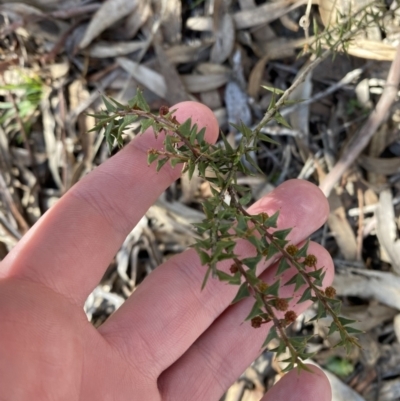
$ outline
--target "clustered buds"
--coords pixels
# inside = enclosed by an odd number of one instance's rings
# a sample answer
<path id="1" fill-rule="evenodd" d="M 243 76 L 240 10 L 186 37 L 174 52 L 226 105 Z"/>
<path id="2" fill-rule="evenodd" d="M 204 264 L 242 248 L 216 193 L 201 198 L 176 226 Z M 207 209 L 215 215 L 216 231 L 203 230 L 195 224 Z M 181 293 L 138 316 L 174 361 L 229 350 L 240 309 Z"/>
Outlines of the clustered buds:
<path id="1" fill-rule="evenodd" d="M 148 149 L 148 165 L 157 161 L 157 172 L 168 162 L 173 168 L 179 163 L 183 163 L 190 179 L 196 167 L 201 178 L 212 183 L 212 196 L 203 202 L 206 219 L 196 225 L 200 238 L 195 245 L 203 265 L 207 265 L 207 271 L 202 287 L 206 284 L 208 277 L 216 276 L 221 280 L 233 285 L 240 285 L 233 304 L 247 297 L 254 297 L 254 305 L 246 320 L 251 320 L 251 327 L 259 328 L 264 324 L 271 322 L 271 328 L 264 343 L 263 347 L 275 339 L 279 341 L 279 345 L 276 349 L 279 356 L 286 348 L 290 350 L 292 361 L 289 366 L 304 366 L 301 361 L 305 352 L 306 342 L 291 341 L 285 332 L 285 328 L 296 320 L 297 315 L 293 310 L 289 310 L 289 301 L 293 298 L 280 298 L 281 286 L 294 285 L 293 299 L 299 298 L 299 303 L 311 300 L 318 303 L 317 319 L 326 316 L 326 310 L 334 319 L 330 331 L 335 330 L 339 331 L 342 339 L 341 344 L 347 347 L 357 343 L 356 339 L 349 334 L 346 327 L 352 321 L 337 317 L 336 307 L 340 301 L 326 299 L 335 297 L 336 292 L 333 287 L 321 288 L 326 271 L 322 268 L 317 270 L 317 256 L 307 253 L 309 240 L 300 248 L 286 240 L 291 228 L 278 229 L 279 211 L 270 216 L 264 212 L 253 216 L 243 207 L 251 200 L 252 192 L 237 184 L 236 172 L 244 173 L 251 172 L 241 161 L 250 151 L 254 151 L 254 143 L 260 141 L 271 141 L 265 135 L 242 124 L 235 127 L 243 134 L 243 145 L 234 150 L 222 137 L 226 147 L 209 144 L 204 140 L 205 128 L 201 129 L 189 119 L 183 123 L 179 123 L 168 106 L 164 105 L 159 108 L 159 115 L 153 114 L 139 90 L 126 108 L 114 101 L 105 103 L 107 109 L 97 116 L 101 121 L 97 124 L 96 129 L 107 127 L 105 135 L 111 151 L 116 140 L 119 146 L 123 145 L 122 133 L 124 128 L 140 118 L 140 133 L 152 128 L 156 137 L 161 132 L 165 132 L 164 150 Z M 281 254 L 281 260 L 277 263 L 276 281 L 268 284 L 260 279 L 257 274 L 257 263 L 269 261 L 274 263 L 273 256 Z M 235 247 L 237 238 L 246 239 L 254 246 L 257 255 L 241 259 L 236 253 Z M 218 262 L 233 260 L 229 270 L 233 277 L 219 269 Z M 226 204 L 224 194 L 229 194 L 232 198 L 230 204 Z M 292 273 L 293 270 L 297 270 L 289 281 L 284 272 Z M 280 114 L 271 111 L 271 118 L 274 114 L 280 118 Z M 109 122 L 113 115 L 118 122 Z M 207 172 L 211 169 L 215 172 L 212 176 Z M 235 230 L 234 220 L 238 222 Z M 349 332 L 357 333 L 354 328 Z M 234 169 L 226 168 L 235 165 Z M 268 229 L 276 229 L 271 233 Z M 312 267 L 313 271 L 304 267 Z M 295 294 L 302 290 L 302 294 Z M 258 168 L 256 163 L 252 166 Z"/>
<path id="2" fill-rule="evenodd" d="M 296 255 L 299 250 L 298 247 L 292 244 L 291 244 L 286 247 L 286 251 L 289 255 L 294 256 Z"/>
<path id="3" fill-rule="evenodd" d="M 311 267 L 315 267 L 317 263 L 317 259 L 315 255 L 310 254 L 305 257 L 304 262 L 305 266 Z"/>
<path id="4" fill-rule="evenodd" d="M 283 312 L 287 310 L 289 306 L 289 304 L 287 300 L 282 298 L 276 298 L 275 301 L 275 308 L 279 311 L 283 311 Z"/>
<path id="5" fill-rule="evenodd" d="M 290 310 L 286 312 L 284 318 L 286 323 L 289 324 L 293 323 L 296 320 L 297 316 L 295 312 L 291 310 Z"/>
<path id="6" fill-rule="evenodd" d="M 163 105 L 159 108 L 159 114 L 160 116 L 164 116 L 168 114 L 169 112 L 169 108 L 167 106 Z"/>
<path id="7" fill-rule="evenodd" d="M 336 290 L 332 286 L 328 286 L 325 290 L 325 295 L 329 298 L 334 298 L 336 294 Z"/>
<path id="8" fill-rule="evenodd" d="M 251 319 L 251 324 L 253 328 L 260 328 L 263 322 L 263 319 L 259 316 L 257 316 Z"/>
<path id="9" fill-rule="evenodd" d="M 232 274 L 234 274 L 238 272 L 239 270 L 237 265 L 235 264 L 237 263 L 235 263 L 231 265 L 230 269 L 229 269 Z"/>

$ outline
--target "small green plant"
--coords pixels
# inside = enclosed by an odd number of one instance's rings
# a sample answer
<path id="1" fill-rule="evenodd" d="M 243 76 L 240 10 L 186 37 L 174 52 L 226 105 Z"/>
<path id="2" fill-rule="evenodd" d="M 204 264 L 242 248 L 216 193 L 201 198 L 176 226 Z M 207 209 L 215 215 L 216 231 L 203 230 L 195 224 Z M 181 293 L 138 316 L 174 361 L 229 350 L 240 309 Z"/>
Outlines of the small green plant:
<path id="1" fill-rule="evenodd" d="M 253 306 L 246 319 L 255 329 L 271 321 L 273 326 L 265 340 L 263 347 L 268 345 L 272 340 L 278 341 L 278 346 L 272 349 L 279 355 L 289 350 L 287 370 L 297 367 L 307 369 L 302 361 L 312 355 L 305 350 L 310 337 L 288 337 L 285 328 L 297 318 L 296 313 L 288 308 L 291 298 L 282 298 L 279 294 L 281 286 L 294 285 L 294 294 L 299 295 L 299 303 L 311 300 L 317 304 L 317 313 L 314 319 L 320 319 L 330 314 L 333 320 L 328 334 L 338 331 L 342 340 L 338 343 L 349 350 L 359 342 L 351 334 L 360 332 L 349 325 L 355 321 L 338 316 L 340 309 L 340 301 L 334 298 L 335 290 L 331 287 L 323 289 L 324 269 L 318 266 L 317 258 L 308 252 L 308 241 L 300 249 L 286 239 L 292 228 L 275 230 L 279 217 L 279 211 L 270 216 L 265 213 L 250 215 L 244 207 L 251 201 L 251 190 L 237 183 L 237 174 L 242 173 L 248 175 L 253 174 L 243 161 L 245 160 L 258 171 L 258 166 L 248 153 L 258 149 L 256 145 L 259 141 L 274 142 L 260 131 L 261 126 L 253 130 L 242 124 L 234 126 L 243 135 L 237 147 L 233 148 L 221 132 L 223 145 L 213 145 L 204 141 L 205 129 L 192 124 L 191 118 L 180 124 L 174 117 L 174 111 L 162 106 L 157 114 L 152 112 L 139 90 L 127 106 L 112 99 L 103 98 L 107 110 L 94 115 L 99 121 L 95 129 L 104 128 L 106 140 L 111 150 L 116 142 L 119 146 L 123 145 L 122 131 L 130 124 L 140 118 L 140 133 L 151 127 L 156 135 L 166 132 L 163 150 L 148 149 L 148 164 L 157 163 L 157 172 L 168 162 L 173 167 L 183 163 L 183 169 L 191 179 L 196 167 L 200 177 L 211 183 L 212 196 L 203 202 L 205 220 L 195 225 L 198 236 L 194 245 L 202 264 L 207 266 L 202 287 L 206 285 L 210 275 L 239 288 L 232 304 L 248 297 L 254 297 Z M 259 263 L 267 261 L 281 255 L 275 282 L 265 283 L 256 274 L 256 268 Z M 253 244 L 256 253 L 253 257 L 242 258 L 234 251 L 239 238 Z M 293 266 L 298 272 L 287 282 L 282 282 L 281 274 Z M 231 260 L 232 264 L 228 272 L 221 270 L 219 264 L 226 260 Z M 286 123 L 276 109 L 272 116 L 282 124 Z M 225 200 L 228 194 L 230 201 Z"/>
<path id="2" fill-rule="evenodd" d="M 343 377 L 349 376 L 354 371 L 354 367 L 350 360 L 335 356 L 333 356 L 328 359 L 326 363 L 325 368 L 338 376 Z"/>
<path id="3" fill-rule="evenodd" d="M 20 129 L 19 125 L 22 124 L 24 132 L 29 133 L 35 112 L 38 108 L 42 98 L 43 88 L 43 84 L 41 80 L 38 76 L 21 75 L 20 83 L 0 85 L 0 91 L 4 91 L 7 101 L 0 102 L 0 124 L 4 124 L 9 121 Z"/>
<path id="4" fill-rule="evenodd" d="M 195 171 L 204 180 L 210 182 L 212 196 L 203 201 L 204 221 L 194 225 L 198 235 L 193 246 L 205 268 L 203 288 L 210 276 L 238 287 L 233 303 L 252 296 L 254 303 L 246 319 L 256 329 L 267 323 L 272 323 L 272 327 L 265 339 L 263 347 L 273 342 L 278 345 L 271 350 L 280 355 L 288 351 L 286 371 L 296 366 L 300 369 L 308 369 L 302 361 L 312 356 L 307 351 L 307 344 L 311 336 L 290 338 L 285 330 L 297 317 L 295 312 L 289 308 L 291 298 L 280 297 L 280 287 L 292 285 L 298 303 L 309 301 L 315 302 L 317 311 L 313 321 L 330 315 L 332 319 L 327 335 L 339 332 L 340 339 L 337 345 L 345 347 L 348 353 L 355 346 L 360 346 L 355 335 L 361 332 L 350 325 L 355 321 L 340 316 L 341 302 L 335 298 L 336 291 L 333 287 L 323 288 L 324 268 L 319 266 L 317 258 L 308 252 L 309 240 L 300 248 L 286 240 L 291 227 L 277 230 L 279 211 L 271 215 L 264 213 L 252 215 L 247 212 L 245 207 L 251 200 L 250 189 L 237 183 L 238 174 L 253 175 L 249 166 L 262 173 L 250 153 L 258 150 L 259 142 L 277 143 L 261 132 L 263 126 L 273 120 L 282 125 L 289 126 L 278 110 L 293 103 L 289 97 L 311 70 L 336 51 L 346 50 L 353 36 L 371 23 L 369 8 L 365 8 L 364 14 L 357 13 L 357 18 L 340 16 L 332 29 L 319 34 L 315 25 L 316 38 L 305 50 L 313 53 L 313 59 L 286 91 L 265 87 L 272 92 L 272 100 L 264 116 L 254 130 L 241 123 L 234 126 L 242 135 L 236 148 L 232 147 L 221 132 L 222 144 L 211 144 L 205 141 L 205 129 L 192 123 L 191 118 L 180 124 L 174 116 L 174 111 L 165 106 L 161 107 L 158 113 L 152 113 L 140 90 L 126 106 L 113 99 L 103 98 L 105 110 L 93 115 L 98 121 L 93 130 L 103 129 L 110 152 L 115 145 L 123 147 L 123 131 L 133 122 L 140 121 L 140 133 L 151 127 L 155 135 L 164 134 L 163 149 L 148 149 L 148 164 L 156 163 L 157 172 L 167 163 L 174 167 L 180 164 L 191 179 Z M 268 283 L 262 281 L 256 274 L 257 264 L 277 259 L 280 255 L 275 281 Z M 255 255 L 243 258 L 235 251 L 238 240 L 245 240 L 253 245 Z M 293 267 L 296 272 L 289 280 L 283 282 L 282 273 Z M 221 262 L 231 260 L 229 271 L 222 270 Z"/>

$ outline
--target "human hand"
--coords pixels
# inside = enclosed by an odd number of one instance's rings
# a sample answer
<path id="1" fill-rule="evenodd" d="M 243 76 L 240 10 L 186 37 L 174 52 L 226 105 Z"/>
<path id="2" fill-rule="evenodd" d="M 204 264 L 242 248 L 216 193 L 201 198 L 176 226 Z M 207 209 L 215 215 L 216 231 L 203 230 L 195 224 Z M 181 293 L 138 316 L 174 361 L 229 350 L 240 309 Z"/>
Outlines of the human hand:
<path id="1" fill-rule="evenodd" d="M 180 169 L 166 166 L 158 173 L 147 165 L 147 149 L 162 147 L 162 138 L 156 139 L 150 131 L 136 138 L 120 152 L 84 178 L 59 200 L 22 239 L 0 265 L 0 401 L 41 401 L 52 400 L 81 401 L 104 400 L 133 401 L 182 400 L 217 401 L 231 384 L 258 355 L 268 327 L 254 329 L 247 323 L 241 325 L 252 303 L 249 298 L 230 307 L 236 288 L 210 279 L 204 290 L 199 291 L 205 271 L 194 250 L 189 250 L 170 259 L 149 275 L 127 301 L 97 330 L 89 323 L 83 310 L 84 301 L 100 280 L 110 261 L 127 235 L 164 190 L 180 176 Z M 249 208 L 250 213 L 281 211 L 278 224 L 281 228 L 294 227 L 288 238 L 297 245 L 323 224 L 328 214 L 327 201 L 318 188 L 305 181 L 290 180 Z M 312 367 L 314 373 L 291 371 L 262 399 L 278 401 L 331 401 L 331 390 L 326 377 L 319 369 Z M 209 109 L 198 103 L 186 102 L 178 105 L 175 115 L 180 122 L 191 116 L 194 123 L 207 128 L 206 139 L 212 142 L 219 136 L 217 122 Z M 312 242 L 309 250 L 327 270 L 325 285 L 329 285 L 333 276 L 332 260 L 326 250 Z M 259 267 L 264 281 L 272 281 L 276 265 Z M 251 255 L 251 246 L 242 242 L 238 246 L 240 252 Z M 306 302 L 291 308 L 300 314 L 310 304 Z M 284 287 L 281 291 L 282 296 L 289 296 L 292 287 Z M 290 278 L 294 271 L 287 270 L 283 276 Z"/>

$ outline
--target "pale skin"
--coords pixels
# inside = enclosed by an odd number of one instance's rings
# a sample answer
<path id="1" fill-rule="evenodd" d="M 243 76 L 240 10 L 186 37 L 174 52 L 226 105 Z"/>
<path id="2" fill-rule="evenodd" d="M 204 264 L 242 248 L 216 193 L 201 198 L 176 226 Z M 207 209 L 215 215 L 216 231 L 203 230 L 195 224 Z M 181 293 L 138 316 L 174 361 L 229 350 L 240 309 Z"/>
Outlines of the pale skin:
<path id="1" fill-rule="evenodd" d="M 0 264 L 0 401 L 7 401 L 88 401 L 93 400 L 138 401 L 179 400 L 218 401 L 225 391 L 258 355 L 268 330 L 265 324 L 261 329 L 253 329 L 249 323 L 242 323 L 252 304 L 251 298 L 229 307 L 237 288 L 211 279 L 204 290 L 199 291 L 205 270 L 194 251 L 190 250 L 170 259 L 149 275 L 122 307 L 97 330 L 87 320 L 83 307 L 86 298 L 98 283 L 126 236 L 160 195 L 180 174 L 180 169 L 166 166 L 158 173 L 146 161 L 148 148 L 162 148 L 162 141 L 148 131 L 88 175 L 63 196 L 56 205 L 45 214 Z M 318 188 L 305 181 L 291 180 L 254 204 L 248 211 L 254 213 L 280 211 L 279 228 L 294 227 L 289 239 L 296 244 L 300 243 L 324 223 L 328 215 L 327 201 Z M 331 391 L 327 378 L 318 368 L 312 367 L 314 374 L 293 371 L 284 377 L 264 396 L 263 401 L 331 401 Z M 218 123 L 209 109 L 197 103 L 185 102 L 176 106 L 176 118 L 182 122 L 189 117 L 201 127 L 207 127 L 207 141 L 214 142 L 218 135 Z M 330 285 L 333 277 L 333 264 L 328 252 L 316 243 L 310 243 L 310 252 L 317 256 L 319 265 L 327 269 L 325 285 Z M 273 280 L 275 266 L 260 266 L 261 277 L 267 281 Z M 251 246 L 240 243 L 240 253 L 251 255 Z M 303 303 L 292 307 L 298 315 L 310 304 Z M 290 296 L 291 287 L 283 287 L 281 296 Z M 290 278 L 294 271 L 287 271 L 284 275 Z"/>

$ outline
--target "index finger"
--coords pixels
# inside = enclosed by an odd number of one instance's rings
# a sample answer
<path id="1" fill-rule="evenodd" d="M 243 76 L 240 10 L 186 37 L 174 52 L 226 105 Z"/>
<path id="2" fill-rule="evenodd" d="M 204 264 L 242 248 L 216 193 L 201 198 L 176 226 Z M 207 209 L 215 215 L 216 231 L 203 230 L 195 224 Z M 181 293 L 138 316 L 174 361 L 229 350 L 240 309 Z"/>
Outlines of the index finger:
<path id="1" fill-rule="evenodd" d="M 137 137 L 121 151 L 93 171 L 67 192 L 38 222 L 22 239 L 2 263 L 0 271 L 0 278 L 9 277 L 22 278 L 41 283 L 82 305 L 88 295 L 100 280 L 111 260 L 128 234 L 165 189 L 180 176 L 181 169 L 166 165 L 157 173 L 154 165 L 147 166 L 147 151 L 152 148 L 162 149 L 162 134 L 156 139 L 152 130 L 148 130 L 142 135 Z M 181 122 L 189 118 L 201 128 L 206 127 L 206 141 L 215 142 L 218 136 L 218 123 L 212 111 L 202 104 L 193 102 L 184 102 L 174 106 L 176 119 Z"/>

